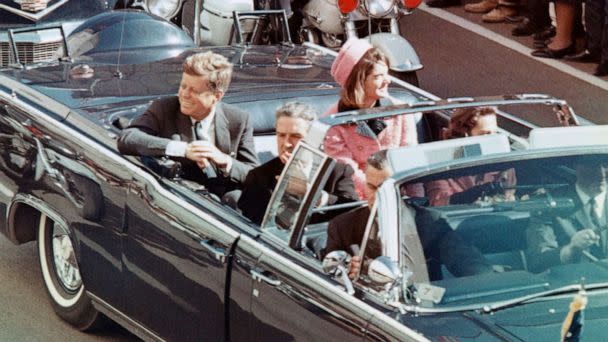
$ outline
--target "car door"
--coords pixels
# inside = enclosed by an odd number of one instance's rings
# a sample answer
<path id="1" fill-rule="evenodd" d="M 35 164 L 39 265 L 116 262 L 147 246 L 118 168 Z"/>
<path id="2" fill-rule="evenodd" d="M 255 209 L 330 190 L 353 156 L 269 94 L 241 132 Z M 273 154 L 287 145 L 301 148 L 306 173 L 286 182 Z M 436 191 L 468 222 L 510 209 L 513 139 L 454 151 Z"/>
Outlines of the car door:
<path id="1" fill-rule="evenodd" d="M 357 305 L 358 300 L 346 294 L 340 285 L 322 273 L 320 261 L 291 247 L 300 244 L 295 230 L 306 222 L 309 210 L 318 197 L 333 163 L 327 156 L 301 143 L 283 172 L 268 207 L 262 226 L 262 235 L 255 241 L 243 238 L 236 247 L 233 279 L 241 279 L 243 285 L 248 278 L 249 292 L 239 291 L 237 301 L 245 302 L 243 298 L 250 298 L 250 308 L 243 304 L 240 311 L 231 309 L 231 326 L 232 340 L 281 341 L 285 340 L 334 341 L 346 340 L 355 341 L 364 339 L 366 324 L 373 314 L 363 305 Z M 246 333 L 237 330 L 233 322 L 240 318 L 240 329 L 246 328 Z M 249 319 L 244 324 L 242 317 Z"/>
<path id="2" fill-rule="evenodd" d="M 167 180 L 160 179 L 171 191 L 154 181 L 150 175 L 137 175 L 131 184 L 127 200 L 127 223 L 124 241 L 124 262 L 126 274 L 126 284 L 124 291 L 128 307 L 128 316 L 160 338 L 176 341 L 219 341 L 224 339 L 225 321 L 224 298 L 230 250 L 238 237 L 237 233 L 220 220 L 222 207 L 178 184 L 169 184 Z"/>

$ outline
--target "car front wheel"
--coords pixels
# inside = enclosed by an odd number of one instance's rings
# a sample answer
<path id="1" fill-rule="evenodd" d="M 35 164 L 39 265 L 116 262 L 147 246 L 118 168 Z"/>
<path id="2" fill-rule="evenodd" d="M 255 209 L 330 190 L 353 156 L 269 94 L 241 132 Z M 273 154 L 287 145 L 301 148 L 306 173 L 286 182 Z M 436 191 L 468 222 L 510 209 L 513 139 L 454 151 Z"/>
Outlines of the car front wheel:
<path id="1" fill-rule="evenodd" d="M 38 231 L 38 249 L 43 279 L 54 310 L 60 317 L 80 330 L 87 330 L 98 326 L 101 321 L 101 315 L 93 306 L 90 299 L 85 292 L 72 241 L 66 228 L 50 219 L 47 215 L 41 213 Z"/>

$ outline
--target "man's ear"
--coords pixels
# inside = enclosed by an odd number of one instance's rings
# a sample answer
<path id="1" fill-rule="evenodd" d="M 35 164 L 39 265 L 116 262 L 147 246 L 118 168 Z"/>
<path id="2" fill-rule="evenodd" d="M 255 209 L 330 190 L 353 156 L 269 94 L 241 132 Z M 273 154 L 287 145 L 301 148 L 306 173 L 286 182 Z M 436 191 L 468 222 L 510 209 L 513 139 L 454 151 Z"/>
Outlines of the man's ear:
<path id="1" fill-rule="evenodd" d="M 225 92 L 221 90 L 217 90 L 214 92 L 214 96 L 218 102 L 221 100 L 225 93 L 223 93 Z"/>

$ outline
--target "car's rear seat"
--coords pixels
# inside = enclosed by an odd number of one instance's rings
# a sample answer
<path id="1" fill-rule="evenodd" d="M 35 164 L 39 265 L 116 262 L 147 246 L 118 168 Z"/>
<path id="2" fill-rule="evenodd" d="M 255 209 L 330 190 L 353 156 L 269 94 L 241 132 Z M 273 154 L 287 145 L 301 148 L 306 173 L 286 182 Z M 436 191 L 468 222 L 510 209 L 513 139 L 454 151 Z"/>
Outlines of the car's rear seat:
<path id="1" fill-rule="evenodd" d="M 254 142 L 256 150 L 261 163 L 268 161 L 277 155 L 276 147 L 275 128 L 275 110 L 288 101 L 296 101 L 308 104 L 317 110 L 320 115 L 324 114 L 328 109 L 338 101 L 338 92 L 327 92 L 327 93 L 288 98 L 254 99 L 246 102 L 241 100 L 243 98 L 233 99 L 227 96 L 225 101 L 234 105 L 249 113 L 251 117 L 254 129 Z M 126 128 L 134 117 L 141 115 L 145 109 L 141 107 L 141 111 L 134 111 L 128 110 L 115 113 L 110 119 L 114 126 L 120 129 Z M 420 142 L 430 141 L 430 137 L 429 130 L 425 121 L 421 119 L 418 125 L 418 136 Z M 410 103 L 416 102 L 417 98 L 405 91 L 395 89 L 392 92 L 393 96 Z"/>
<path id="2" fill-rule="evenodd" d="M 291 98 L 287 100 L 283 99 L 257 100 L 259 101 L 234 104 L 245 110 L 251 115 L 254 127 L 254 140 L 256 149 L 259 158 L 262 163 L 272 158 L 277 155 L 275 133 L 275 110 L 288 101 L 296 101 L 308 104 L 317 110 L 321 116 L 333 105 L 339 100 L 337 94 L 320 95 Z M 428 129 L 424 120 L 418 121 L 418 136 L 420 142 L 430 141 Z M 392 94 L 404 101 L 413 103 L 417 101 L 415 97 L 406 92 L 396 91 Z"/>

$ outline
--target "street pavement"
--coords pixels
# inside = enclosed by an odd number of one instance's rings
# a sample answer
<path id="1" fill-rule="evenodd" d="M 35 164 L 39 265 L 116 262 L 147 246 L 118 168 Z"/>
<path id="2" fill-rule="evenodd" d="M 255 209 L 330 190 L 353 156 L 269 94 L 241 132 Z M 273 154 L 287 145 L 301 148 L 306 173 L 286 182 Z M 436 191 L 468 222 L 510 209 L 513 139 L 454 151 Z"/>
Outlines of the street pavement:
<path id="1" fill-rule="evenodd" d="M 430 9 L 424 5 L 412 14 L 402 19 L 401 26 L 403 34 L 416 49 L 425 68 L 419 72 L 421 88 L 441 97 L 480 96 L 521 93 L 545 93 L 568 100 L 578 114 L 596 123 L 608 123 L 608 81 L 591 75 L 594 65 L 586 65 L 556 61 L 543 61 L 529 56 L 532 39 L 528 37 L 516 38 L 510 36 L 511 24 L 482 24 L 479 16 L 465 13 L 460 6 L 446 10 Z M 14 246 L 5 237 L 0 237 L 0 279 L 2 294 L 0 298 L 0 341 L 132 341 L 137 339 L 120 327 L 113 326 L 102 332 L 87 334 L 76 331 L 55 315 L 49 302 L 42 281 L 33 242 L 22 246 Z M 533 121 L 537 118 L 527 117 Z"/>
<path id="2" fill-rule="evenodd" d="M 460 7 L 453 7 L 446 10 L 429 8 L 423 5 L 417 10 L 400 21 L 401 34 L 411 43 L 418 53 L 424 68 L 418 72 L 421 88 L 441 97 L 482 96 L 522 93 L 542 93 L 565 99 L 574 109 L 577 114 L 599 124 L 608 122 L 608 77 L 600 78 L 593 76 L 594 64 L 568 63 L 561 61 L 535 58 L 530 56 L 532 37 L 515 38 L 509 34 L 515 24 L 485 24 L 481 22 L 481 16 L 467 13 Z M 457 23 L 444 20 L 442 16 Z M 535 118 L 525 117 L 533 122 Z"/>
<path id="3" fill-rule="evenodd" d="M 137 341 L 138 339 L 125 330 L 114 324 L 110 324 L 105 330 L 92 333 L 83 333 L 76 330 L 56 316 L 49 301 L 43 282 L 38 261 L 36 246 L 33 242 L 18 246 L 14 245 L 2 235 L 0 235 L 0 292 L 0 341 L 5 342 L 17 341 L 22 342 L 38 341 L 51 342 L 81 341 L 85 342 L 114 341 Z"/>

